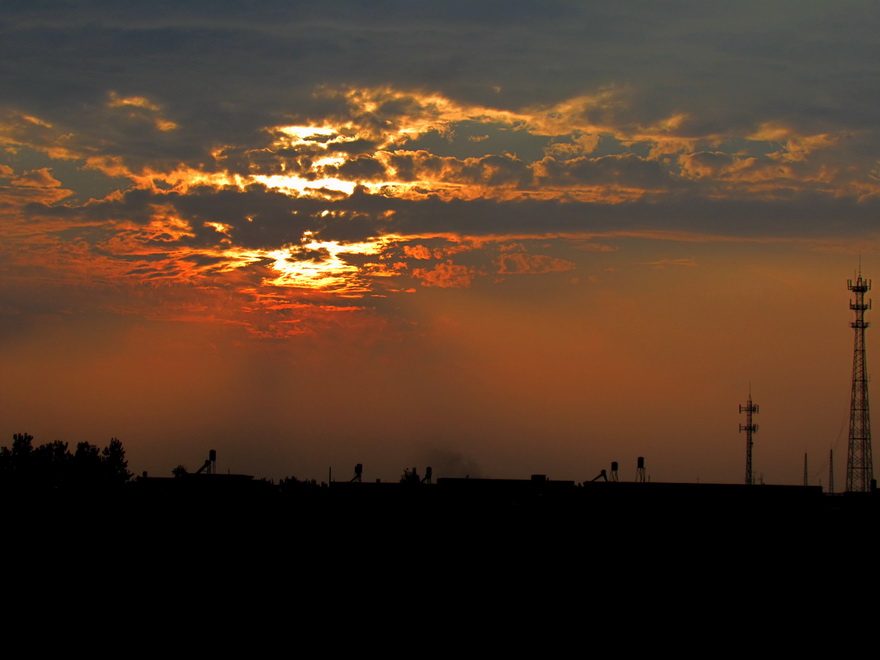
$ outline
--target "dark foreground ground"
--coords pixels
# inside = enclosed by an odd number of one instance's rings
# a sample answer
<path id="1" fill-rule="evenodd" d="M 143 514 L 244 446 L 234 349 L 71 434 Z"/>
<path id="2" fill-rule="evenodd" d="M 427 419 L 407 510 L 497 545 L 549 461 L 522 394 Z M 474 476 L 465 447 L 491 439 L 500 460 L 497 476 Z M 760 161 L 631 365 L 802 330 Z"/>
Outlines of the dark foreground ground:
<path id="1" fill-rule="evenodd" d="M 492 534 L 519 538 L 522 543 L 554 542 L 557 538 L 603 546 L 630 539 L 697 539 L 710 533 L 776 536 L 815 532 L 820 538 L 838 527 L 879 518 L 880 493 L 827 495 L 819 487 L 641 483 L 584 483 L 540 479 L 524 480 L 441 479 L 432 484 L 365 483 L 287 484 L 285 488 L 239 475 L 190 475 L 181 479 L 140 479 L 116 488 L 43 491 L 7 490 L 3 495 L 7 524 L 13 529 L 29 528 L 33 534 L 67 531 L 87 542 L 87 532 L 98 537 L 211 539 L 226 545 L 265 543 L 268 538 L 279 544 L 325 539 L 344 542 L 373 537 L 439 543 L 452 539 L 465 544 Z"/>
<path id="2" fill-rule="evenodd" d="M 830 497 L 817 488 L 675 484 L 573 484 L 569 482 L 455 480 L 429 484 L 298 484 L 284 492 L 263 481 L 210 475 L 186 480 L 143 480 L 110 490 L 40 493 L 21 491 L 3 493 L 3 558 L 7 631 L 26 631 L 31 644 L 61 648 L 120 638 L 115 650 L 136 648 L 164 654 L 194 647 L 245 652 L 343 652 L 381 648 L 392 654 L 413 652 L 559 656 L 590 649 L 606 652 L 644 648 L 713 657 L 756 646 L 751 630 L 764 631 L 758 646 L 820 648 L 840 637 L 840 622 L 832 620 L 854 599 L 874 598 L 857 572 L 873 574 L 873 531 L 880 509 L 876 495 Z M 59 622 L 77 622 L 73 638 L 58 634 Z"/>

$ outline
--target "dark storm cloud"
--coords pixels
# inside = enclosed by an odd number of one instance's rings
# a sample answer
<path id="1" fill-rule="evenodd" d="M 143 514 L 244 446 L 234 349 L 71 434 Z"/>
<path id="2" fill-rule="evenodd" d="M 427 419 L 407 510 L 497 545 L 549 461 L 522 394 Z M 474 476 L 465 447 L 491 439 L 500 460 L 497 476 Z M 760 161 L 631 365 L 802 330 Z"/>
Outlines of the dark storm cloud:
<path id="1" fill-rule="evenodd" d="M 387 156 L 388 163 L 395 173 L 395 178 L 403 182 L 417 181 L 422 179 L 480 186 L 483 185 L 492 187 L 513 185 L 528 186 L 533 183 L 533 175 L 527 163 L 509 154 L 489 155 L 478 158 L 458 159 L 451 157 L 440 157 L 424 151 L 415 152 L 395 152 Z"/>
<path id="2" fill-rule="evenodd" d="M 517 158 L 505 154 L 503 155 L 491 155 L 475 160 L 469 160 L 462 163 L 455 163 L 456 167 L 450 178 L 451 180 L 474 184 L 492 186 L 502 186 L 510 184 L 523 186 L 531 184 L 532 174 L 527 164 Z"/>
<path id="3" fill-rule="evenodd" d="M 125 221 L 137 224 L 146 224 L 153 218 L 154 210 L 151 204 L 158 202 L 155 193 L 147 190 L 131 190 L 119 197 L 91 203 L 81 206 L 52 206 L 44 204 L 29 204 L 23 208 L 26 217 L 41 219 L 50 218 L 65 219 L 73 223 L 82 222 L 98 222 Z"/>
<path id="4" fill-rule="evenodd" d="M 193 194 L 172 196 L 169 202 L 182 219 L 187 221 L 195 234 L 194 245 L 215 244 L 227 236 L 234 246 L 248 248 L 275 248 L 288 243 L 298 243 L 304 231 L 313 228 L 314 222 L 304 208 L 298 207 L 290 197 L 255 186 L 248 190 L 225 189 L 218 191 L 209 188 L 197 189 Z M 205 223 L 221 223 L 228 228 L 226 234 L 220 234 Z"/>
<path id="5" fill-rule="evenodd" d="M 324 168 L 324 173 L 328 176 L 336 177 L 347 180 L 380 180 L 387 177 L 386 168 L 381 162 L 370 156 L 358 156 L 349 160 L 338 166 Z"/>
<path id="6" fill-rule="evenodd" d="M 779 1 L 771 4 L 641 0 L 616 3 L 538 2 L 433 3 L 392 0 L 368 4 L 351 2 L 151 3 L 150 7 L 107 2 L 6 2 L 0 32 L 3 126 L 13 144 L 30 144 L 59 158 L 117 160 L 133 170 L 171 171 L 181 164 L 205 172 L 225 169 L 238 174 L 292 174 L 315 180 L 314 159 L 336 153 L 356 156 L 323 171 L 352 181 L 380 181 L 390 166 L 399 181 L 429 180 L 485 187 L 598 186 L 667 191 L 675 200 L 632 201 L 621 205 L 597 203 L 395 200 L 363 192 L 333 201 L 289 197 L 259 187 L 241 191 L 208 188 L 163 195 L 139 190 L 68 212 L 48 205 L 30 205 L 31 216 L 150 223 L 158 205 L 168 205 L 193 227 L 193 244 L 213 245 L 225 239 L 240 247 L 268 248 L 299 240 L 306 230 L 328 239 L 355 241 L 384 232 L 459 232 L 468 233 L 598 231 L 662 226 L 712 233 L 743 234 L 824 230 L 817 209 L 861 227 L 874 204 L 797 195 L 797 186 L 784 180 L 801 165 L 764 159 L 746 163 L 729 153 L 702 146 L 679 161 L 680 173 L 640 153 L 532 160 L 541 142 L 531 133 L 460 123 L 461 145 L 484 145 L 469 158 L 421 148 L 453 143 L 435 130 L 380 158 L 373 151 L 380 136 L 422 108 L 414 95 L 375 95 L 375 107 L 354 109 L 339 90 L 387 85 L 404 90 L 428 89 L 457 102 L 511 110 L 550 105 L 610 86 L 617 90 L 607 105 L 586 105 L 577 119 L 636 129 L 681 112 L 681 121 L 662 128 L 666 136 L 751 135 L 766 121 L 813 133 L 841 131 L 854 136 L 836 165 L 843 172 L 847 155 L 857 153 L 866 171 L 875 162 L 877 29 L 880 15 L 869 2 Z M 315 137 L 312 144 L 276 147 L 265 127 L 329 116 L 354 121 L 373 138 Z M 714 178 L 776 179 L 773 199 L 748 201 L 745 189 L 729 204 L 699 197 L 716 191 Z M 226 234 L 204 223 L 227 224 Z M 743 211 L 756 220 L 736 220 Z"/>
<path id="7" fill-rule="evenodd" d="M 851 199 L 837 199 L 813 193 L 795 201 L 783 196 L 775 200 L 727 200 L 674 196 L 622 203 L 582 203 L 531 199 L 510 202 L 481 199 L 444 201 L 438 198 L 416 201 L 393 199 L 361 193 L 328 207 L 359 213 L 364 220 L 359 227 L 379 232 L 412 235 L 450 232 L 470 236 L 533 234 L 595 233 L 676 231 L 707 235 L 752 238 L 846 235 L 855 236 L 875 231 L 880 204 L 877 200 L 861 203 Z M 324 239 L 361 240 L 338 233 L 345 225 L 327 221 L 317 234 Z M 393 211 L 390 219 L 384 214 Z"/>
<path id="8" fill-rule="evenodd" d="M 796 195 L 782 192 L 774 200 L 726 200 L 677 195 L 620 203 L 586 203 L 531 199 L 514 201 L 442 199 L 434 197 L 418 200 L 396 199 L 358 189 L 353 195 L 334 201 L 292 197 L 254 185 L 249 190 L 200 188 L 186 195 L 135 190 L 125 193 L 121 198 L 73 208 L 32 203 L 24 208 L 32 220 L 52 218 L 66 221 L 72 226 L 97 222 L 112 223 L 122 220 L 146 225 L 158 215 L 171 215 L 185 220 L 191 230 L 180 236 L 156 235 L 147 242 L 169 249 L 175 245 L 191 248 L 230 247 L 271 250 L 287 245 L 299 245 L 307 231 L 320 240 L 357 242 L 385 234 L 415 235 L 456 233 L 473 237 L 526 234 L 681 232 L 712 236 L 752 238 L 848 235 L 857 236 L 876 231 L 880 200 L 860 201 L 817 194 Z M 94 233 L 95 241 L 105 241 L 112 224 Z M 314 255 L 300 254 L 296 258 L 311 259 Z M 222 232 L 210 222 L 225 226 Z"/>
<path id="9" fill-rule="evenodd" d="M 558 161 L 552 158 L 546 158 L 535 165 L 539 184 L 555 186 L 592 185 L 601 185 L 630 186 L 643 189 L 666 189 L 678 187 L 678 183 L 659 161 L 646 160 L 631 153 L 619 156 L 607 156 L 599 158 L 577 158 L 565 161 Z"/>
<path id="10" fill-rule="evenodd" d="M 357 139 L 353 140 L 347 140 L 328 142 L 326 150 L 330 152 L 345 153 L 353 155 L 362 154 L 369 154 L 376 150 L 377 146 L 376 142 L 363 139 Z"/>
<path id="11" fill-rule="evenodd" d="M 626 84 L 634 90 L 630 112 L 634 121 L 684 111 L 692 115 L 692 127 L 706 133 L 748 128 L 756 115 L 787 119 L 805 127 L 876 127 L 876 72 L 880 43 L 875 39 L 880 18 L 871 3 L 853 0 L 836 3 L 784 0 L 772 3 L 672 2 L 631 1 L 618 3 L 542 2 L 433 3 L 398 0 L 367 4 L 353 1 L 320 3 L 297 2 L 150 4 L 149 10 L 129 3 L 92 2 L 4 3 L 5 20 L 0 27 L 0 56 L 4 104 L 47 119 L 81 135 L 106 136 L 102 149 L 129 159 L 176 158 L 189 162 L 203 161 L 217 141 L 229 144 L 258 143 L 259 129 L 289 115 L 318 115 L 332 101 L 313 97 L 316 86 L 383 85 L 436 89 L 456 99 L 504 107 L 519 107 L 539 101 L 555 101 L 608 84 Z M 110 121 L 101 108 L 110 92 L 147 97 L 183 130 L 161 136 L 141 117 Z"/>
<path id="12" fill-rule="evenodd" d="M 729 154 L 717 152 L 699 152 L 691 154 L 685 155 L 680 158 L 680 162 L 682 171 L 692 176 L 699 178 L 707 176 L 719 176 L 731 168 L 735 162 L 735 158 Z"/>

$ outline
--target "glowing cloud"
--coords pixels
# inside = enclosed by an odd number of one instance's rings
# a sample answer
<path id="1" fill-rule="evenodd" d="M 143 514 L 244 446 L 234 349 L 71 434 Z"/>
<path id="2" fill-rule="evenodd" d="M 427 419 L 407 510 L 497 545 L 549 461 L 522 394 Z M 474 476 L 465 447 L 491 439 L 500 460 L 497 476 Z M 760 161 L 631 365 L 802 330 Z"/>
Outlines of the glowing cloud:
<path id="1" fill-rule="evenodd" d="M 462 288 L 470 286 L 476 274 L 475 269 L 467 266 L 454 264 L 450 261 L 438 264 L 434 269 L 424 269 L 418 268 L 413 270 L 413 276 L 421 280 L 422 286 L 430 287 L 451 288 Z"/>
<path id="2" fill-rule="evenodd" d="M 561 272 L 574 269 L 576 265 L 572 262 L 567 260 L 543 255 L 531 255 L 524 252 L 503 253 L 496 262 L 499 267 L 499 274 L 505 275 L 514 274 L 540 274 L 552 272 Z"/>
<path id="3" fill-rule="evenodd" d="M 131 116 L 138 116 L 138 110 L 142 112 L 144 117 L 151 119 L 156 129 L 163 132 L 174 130 L 178 128 L 177 124 L 162 117 L 161 114 L 162 108 L 156 104 L 150 102 L 147 98 L 140 96 L 121 97 L 115 92 L 110 92 L 110 101 L 106 104 L 110 108 L 124 108 L 135 109 Z"/>

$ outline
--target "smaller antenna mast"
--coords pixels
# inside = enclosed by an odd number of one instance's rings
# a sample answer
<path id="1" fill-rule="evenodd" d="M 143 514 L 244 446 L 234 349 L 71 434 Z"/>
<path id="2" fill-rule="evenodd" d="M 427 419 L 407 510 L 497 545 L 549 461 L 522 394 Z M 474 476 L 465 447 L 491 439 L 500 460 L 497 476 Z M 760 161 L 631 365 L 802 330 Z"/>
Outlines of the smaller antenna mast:
<path id="1" fill-rule="evenodd" d="M 740 432 L 746 431 L 746 465 L 745 482 L 748 486 L 754 484 L 752 469 L 752 453 L 753 441 L 752 436 L 758 429 L 758 425 L 753 423 L 753 414 L 759 413 L 759 406 L 752 402 L 750 385 L 749 388 L 749 396 L 746 406 L 740 405 L 739 410 L 740 413 L 746 412 L 746 425 L 740 424 L 739 428 Z"/>

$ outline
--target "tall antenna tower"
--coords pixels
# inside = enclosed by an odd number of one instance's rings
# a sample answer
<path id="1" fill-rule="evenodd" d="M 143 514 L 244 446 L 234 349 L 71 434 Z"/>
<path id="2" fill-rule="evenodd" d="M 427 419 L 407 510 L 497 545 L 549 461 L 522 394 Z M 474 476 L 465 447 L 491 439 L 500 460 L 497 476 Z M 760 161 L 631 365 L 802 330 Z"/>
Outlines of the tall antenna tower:
<path id="1" fill-rule="evenodd" d="M 751 397 L 751 389 L 749 389 L 749 396 L 746 406 L 740 405 L 739 408 L 740 413 L 745 412 L 747 416 L 745 425 L 740 424 L 740 432 L 746 431 L 747 437 L 746 466 L 745 483 L 749 485 L 754 484 L 752 469 L 752 449 L 753 443 L 752 436 L 758 429 L 758 425 L 753 423 L 753 414 L 759 413 L 759 406 L 753 403 Z"/>
<path id="2" fill-rule="evenodd" d="M 834 453 L 832 448 L 829 454 L 829 492 L 834 495 L 834 468 L 833 457 Z"/>
<path id="3" fill-rule="evenodd" d="M 864 312 L 871 308 L 871 301 L 865 302 L 864 295 L 871 287 L 871 281 L 862 278 L 860 267 L 857 280 L 848 280 L 848 289 L 855 293 L 855 301 L 851 301 L 850 308 L 855 311 L 856 319 L 851 324 L 855 332 L 849 440 L 846 479 L 846 492 L 870 492 L 873 474 L 867 374 L 865 356 L 865 331 L 869 324 L 864 319 Z"/>

